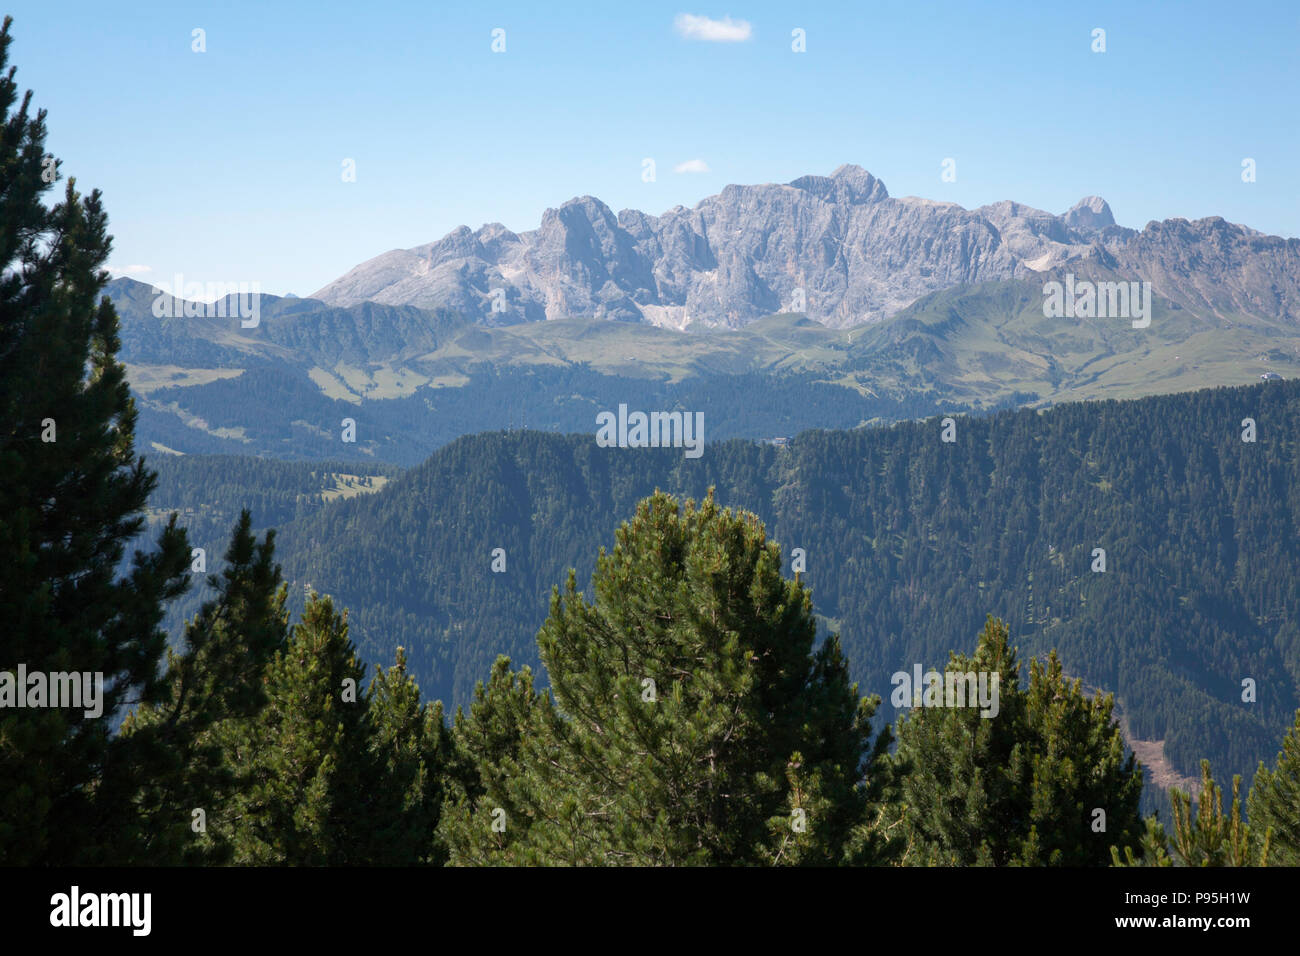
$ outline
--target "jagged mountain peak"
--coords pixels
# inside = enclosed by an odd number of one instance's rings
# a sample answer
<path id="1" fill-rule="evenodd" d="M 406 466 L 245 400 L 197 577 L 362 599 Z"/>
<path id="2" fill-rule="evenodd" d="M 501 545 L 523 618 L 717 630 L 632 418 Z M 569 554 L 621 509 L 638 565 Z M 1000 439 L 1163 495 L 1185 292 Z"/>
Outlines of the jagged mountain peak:
<path id="1" fill-rule="evenodd" d="M 952 203 L 912 197 L 892 198 L 882 182 L 861 166 L 846 163 L 827 175 L 804 175 L 786 184 L 730 185 L 691 208 L 679 205 L 657 216 L 629 208 L 616 214 L 598 197 L 583 195 L 546 210 L 537 229 L 516 234 L 497 222 L 473 231 L 462 225 L 434 243 L 378 255 L 313 294 L 334 306 L 372 300 L 387 304 L 451 308 L 486 326 L 565 318 L 594 318 L 647 323 L 681 330 L 691 326 L 740 327 L 773 312 L 799 312 L 830 327 L 848 327 L 886 319 L 926 294 L 963 284 L 1022 278 L 1084 260 L 1102 260 L 1116 272 L 1151 281 L 1160 293 L 1193 308 L 1207 306 L 1217 312 L 1272 310 L 1273 314 L 1300 315 L 1300 245 L 1235 227 L 1171 220 L 1137 231 L 1117 226 L 1106 200 L 1089 195 L 1060 216 L 1009 199 L 971 210 Z M 1180 277 L 1174 264 L 1215 263 Z"/>
<path id="2" fill-rule="evenodd" d="M 1061 217 L 1070 228 L 1084 232 L 1096 232 L 1116 224 L 1111 210 L 1107 202 L 1099 196 L 1094 195 L 1083 198 Z"/>
<path id="3" fill-rule="evenodd" d="M 884 184 L 864 168 L 851 164 L 844 164 L 835 169 L 829 176 L 807 175 L 791 181 L 789 185 L 827 200 L 854 203 L 876 202 L 889 198 L 889 194 Z"/>

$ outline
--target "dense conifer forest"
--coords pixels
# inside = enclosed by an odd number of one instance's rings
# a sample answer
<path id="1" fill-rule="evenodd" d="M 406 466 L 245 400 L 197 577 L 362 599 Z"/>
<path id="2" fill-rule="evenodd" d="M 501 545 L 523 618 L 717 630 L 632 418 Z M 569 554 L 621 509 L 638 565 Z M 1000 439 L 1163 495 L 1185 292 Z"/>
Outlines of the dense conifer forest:
<path id="1" fill-rule="evenodd" d="M 412 465 L 460 435 L 515 426 L 532 430 L 569 432 L 585 429 L 598 411 L 625 403 L 634 408 L 707 409 L 706 433 L 711 439 L 784 437 L 814 426 L 852 427 L 875 419 L 890 421 L 935 413 L 936 398 L 923 392 L 906 398 L 874 397 L 820 381 L 814 375 L 788 372 L 724 374 L 674 383 L 602 374 L 582 366 L 503 370 L 484 365 L 467 385 L 423 390 L 407 397 L 370 400 L 360 405 L 327 397 L 299 368 L 261 364 L 233 377 L 203 385 L 156 389 L 140 402 L 141 434 L 169 450 L 190 454 L 237 454 L 284 458 L 346 459 Z M 339 425 L 345 417 L 357 422 L 356 443 L 341 443 Z M 225 437 L 185 424 L 196 420 L 223 425 Z M 1012 404 L 1029 396 L 1017 394 L 1000 404 Z M 968 410 L 966 405 L 946 405 L 956 411 Z M 173 412 L 183 409 L 184 421 Z"/>
<path id="2" fill-rule="evenodd" d="M 138 408 L 121 361 L 118 315 L 103 290 L 111 244 L 102 196 L 63 179 L 45 149 L 45 113 L 32 113 L 7 67 L 10 19 L 0 44 L 0 621 L 0 864 L 31 867 L 139 865 L 1024 866 L 1257 866 L 1300 862 L 1300 645 L 1296 583 L 1300 382 L 800 434 L 783 447 L 735 439 L 711 443 L 697 460 L 676 449 L 603 448 L 588 433 L 492 432 L 456 439 L 414 467 L 216 457 L 145 459 L 137 445 Z M 1143 773 L 1121 726 L 1137 739 L 1161 741 L 1175 771 L 1200 773 L 1193 796 L 1175 790 L 1167 817 L 1143 813 Z M 76 925 L 53 895 L 44 928 Z M 116 894 L 113 926 L 141 894 Z"/>
<path id="3" fill-rule="evenodd" d="M 805 432 L 783 448 L 737 441 L 710 444 L 700 460 L 687 460 L 678 449 L 597 449 L 590 434 L 495 433 L 461 438 L 374 494 L 338 502 L 281 525 L 280 551 L 290 578 L 327 590 L 352 609 L 353 633 L 366 660 L 385 660 L 400 643 L 422 688 L 446 701 L 463 702 L 499 652 L 535 666 L 534 640 L 551 589 L 572 566 L 585 586 L 598 550 L 641 498 L 657 489 L 699 497 L 714 486 L 719 501 L 759 514 L 783 549 L 784 572 L 791 575 L 798 547 L 824 630 L 836 628 L 863 689 L 888 697 L 890 675 L 918 663 L 940 666 L 956 635 L 974 631 L 989 611 L 1006 621 L 1020 646 L 1035 654 L 1058 648 L 1068 673 L 1117 695 L 1127 728 L 1140 740 L 1161 740 L 1176 771 L 1195 779 L 1202 756 L 1244 773 L 1270 752 L 1295 709 L 1300 660 L 1296 518 L 1300 487 L 1294 431 L 1300 384 L 1267 383 L 1128 402 L 1092 402 L 953 419 L 954 442 L 944 442 L 941 419 L 849 431 Z M 224 500 L 203 492 L 159 501 L 163 507 Z M 1255 420 L 1254 441 L 1242 441 L 1246 418 Z M 504 549 L 504 571 L 492 571 L 496 548 Z M 1242 701 L 1246 680 L 1254 681 L 1254 701 Z M 226 499 L 226 513 L 247 498 Z M 220 458 L 204 469 L 220 476 Z M 184 466 L 166 459 L 161 473 Z"/>

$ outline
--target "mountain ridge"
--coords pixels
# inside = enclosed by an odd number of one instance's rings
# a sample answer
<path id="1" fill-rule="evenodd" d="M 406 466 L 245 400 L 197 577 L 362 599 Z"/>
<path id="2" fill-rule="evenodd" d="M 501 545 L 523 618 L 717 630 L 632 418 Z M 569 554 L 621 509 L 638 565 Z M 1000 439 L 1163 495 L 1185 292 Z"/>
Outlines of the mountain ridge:
<path id="1" fill-rule="evenodd" d="M 1091 259 L 1135 281 L 1151 281 L 1159 293 L 1187 308 L 1300 317 L 1300 241 L 1273 237 L 1216 217 L 1151 221 L 1140 231 L 1118 225 L 1106 200 L 1092 194 L 1058 216 L 1009 199 L 968 210 L 956 204 L 914 197 L 892 198 L 883 182 L 861 167 L 845 163 L 828 176 L 804 175 L 784 184 L 729 185 L 690 208 L 678 205 L 657 216 L 628 208 L 616 214 L 597 197 L 584 194 L 545 211 L 537 229 L 516 233 L 499 223 L 458 227 L 439 240 L 375 256 L 322 287 L 311 297 L 339 307 L 369 300 L 391 305 L 442 306 L 491 326 L 570 318 L 589 318 L 650 324 L 680 330 L 695 326 L 738 328 L 775 311 L 801 312 L 832 328 L 856 327 L 892 316 L 926 294 L 962 284 L 1027 277 Z"/>

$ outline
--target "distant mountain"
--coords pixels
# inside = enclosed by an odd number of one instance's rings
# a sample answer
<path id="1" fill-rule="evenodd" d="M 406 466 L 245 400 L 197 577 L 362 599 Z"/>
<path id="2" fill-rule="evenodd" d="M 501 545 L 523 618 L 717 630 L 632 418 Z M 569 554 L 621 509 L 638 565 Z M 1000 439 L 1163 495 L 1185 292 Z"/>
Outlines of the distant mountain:
<path id="1" fill-rule="evenodd" d="M 468 320 L 445 309 L 426 309 L 367 302 L 341 307 L 310 299 L 259 294 L 256 325 L 243 328 L 236 296 L 227 297 L 221 308 L 174 298 L 147 284 L 120 277 L 109 283 L 105 291 L 120 314 L 122 346 L 119 358 L 130 364 L 236 368 L 260 361 L 284 362 L 304 367 L 403 362 L 433 351 L 466 329 Z M 160 317 L 155 316 L 154 303 L 161 298 Z"/>
<path id="2" fill-rule="evenodd" d="M 953 203 L 889 195 L 883 183 L 861 167 L 845 164 L 828 176 L 805 176 L 784 185 L 729 186 L 690 209 L 678 206 L 657 217 L 631 209 L 615 214 L 596 197 L 582 196 L 544 213 L 539 229 L 516 234 L 497 222 L 473 231 L 464 225 L 435 242 L 376 256 L 323 287 L 313 297 L 340 307 L 364 302 L 449 308 L 489 326 L 580 317 L 637 322 L 678 329 L 695 326 L 738 328 L 771 313 L 798 312 L 832 328 L 848 328 L 892 316 L 928 293 L 966 284 L 1032 277 L 1047 270 L 1093 262 L 1130 281 L 1151 280 L 1157 293 L 1185 308 L 1232 315 L 1300 318 L 1300 240 L 1275 238 L 1216 218 L 1151 222 L 1141 232 L 1117 226 L 1105 200 L 1090 196 L 1059 216 L 1006 200 L 969 211 Z"/>
<path id="3" fill-rule="evenodd" d="M 785 436 L 809 428 L 849 428 L 864 422 L 1096 397 L 1124 398 L 1254 381 L 1268 372 L 1300 377 L 1300 334 L 1287 318 L 1194 311 L 1156 296 L 1150 326 L 1136 330 L 1126 320 L 1045 318 L 1042 282 L 1063 274 L 1049 271 L 1028 279 L 959 286 L 929 294 L 887 320 L 848 330 L 831 329 L 800 315 L 771 315 L 739 329 L 683 334 L 639 323 L 569 320 L 486 328 L 447 310 L 365 303 L 340 308 L 315 300 L 262 296 L 258 325 L 244 329 L 237 317 L 154 317 L 155 289 L 126 278 L 107 287 L 121 317 L 122 358 L 138 397 L 143 447 L 174 452 L 256 454 L 287 458 L 365 458 L 412 465 L 460 434 L 522 426 L 567 432 L 592 430 L 597 412 L 627 402 L 704 412 L 712 438 Z M 1116 276 L 1096 258 L 1070 267 L 1102 279 Z M 340 444 L 340 422 L 351 416 L 359 425 L 356 444 Z"/>

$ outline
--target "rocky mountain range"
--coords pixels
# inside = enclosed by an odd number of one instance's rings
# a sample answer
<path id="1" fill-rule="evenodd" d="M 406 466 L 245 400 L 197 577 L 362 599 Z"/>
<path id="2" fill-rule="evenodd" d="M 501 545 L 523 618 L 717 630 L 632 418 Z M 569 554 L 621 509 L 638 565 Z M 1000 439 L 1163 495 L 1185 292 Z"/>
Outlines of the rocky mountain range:
<path id="1" fill-rule="evenodd" d="M 1241 314 L 1293 320 L 1300 316 L 1300 240 L 1269 236 L 1219 218 L 1151 222 L 1141 231 L 1118 226 L 1105 200 L 1089 196 L 1060 216 L 1008 200 L 974 209 L 916 197 L 892 198 L 881 181 L 859 166 L 843 165 L 828 176 L 806 175 L 787 184 L 731 185 L 691 209 L 678 206 L 657 217 L 631 209 L 616 214 L 594 196 L 578 197 L 544 213 L 539 229 L 516 234 L 497 222 L 474 231 L 463 225 L 436 242 L 382 254 L 350 270 L 311 297 L 342 308 L 369 301 L 397 306 L 446 307 L 489 327 L 567 318 L 596 318 L 682 329 L 689 326 L 738 328 L 773 312 L 797 312 L 833 328 L 847 328 L 891 317 L 926 294 L 960 285 L 1021 278 L 1065 267 L 1084 275 L 1100 271 L 1132 280 L 1150 280 L 1157 294 L 1187 308 L 1229 319 Z"/>

